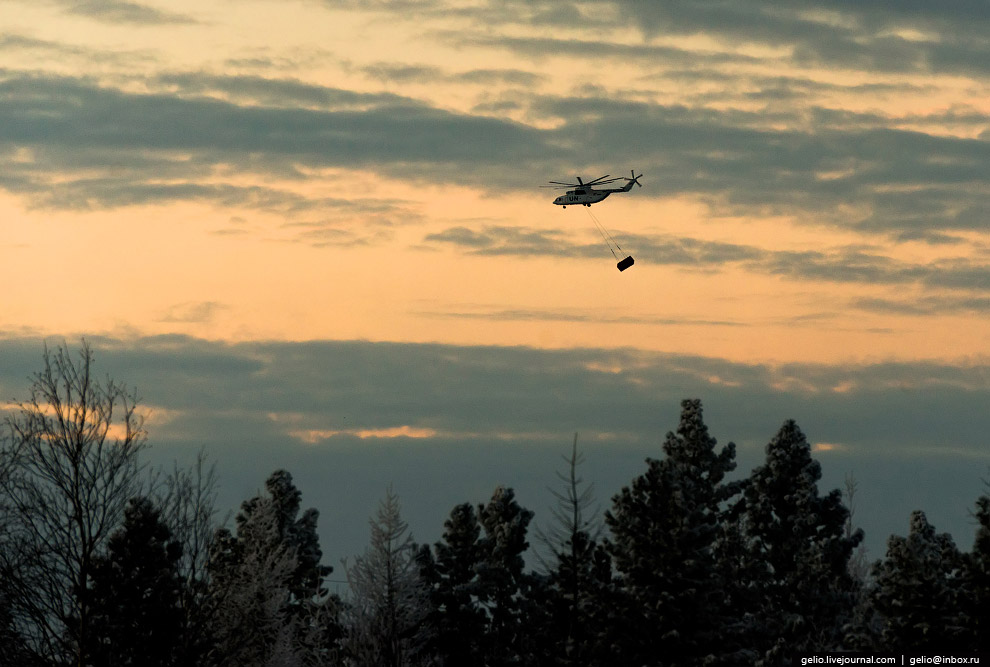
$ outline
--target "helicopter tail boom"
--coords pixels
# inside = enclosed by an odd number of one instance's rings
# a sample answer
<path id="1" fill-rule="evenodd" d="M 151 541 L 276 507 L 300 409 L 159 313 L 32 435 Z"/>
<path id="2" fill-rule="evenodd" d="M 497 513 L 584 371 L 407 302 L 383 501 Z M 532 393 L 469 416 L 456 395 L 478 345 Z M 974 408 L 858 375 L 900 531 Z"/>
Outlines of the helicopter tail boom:
<path id="1" fill-rule="evenodd" d="M 629 192 L 634 184 L 642 187 L 642 184 L 637 180 L 643 175 L 641 174 L 637 176 L 633 170 L 631 170 L 631 177 L 620 177 L 612 180 L 612 181 L 619 180 L 627 180 L 626 184 L 620 188 L 603 189 L 595 190 L 595 192 L 604 193 Z"/>

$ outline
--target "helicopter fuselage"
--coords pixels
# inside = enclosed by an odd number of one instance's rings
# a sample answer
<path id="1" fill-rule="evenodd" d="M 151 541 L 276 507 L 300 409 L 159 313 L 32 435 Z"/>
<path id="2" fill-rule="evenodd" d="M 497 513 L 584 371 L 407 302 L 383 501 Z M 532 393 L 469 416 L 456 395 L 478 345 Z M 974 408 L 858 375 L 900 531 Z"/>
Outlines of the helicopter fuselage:
<path id="1" fill-rule="evenodd" d="M 568 205 L 581 205 L 590 206 L 607 198 L 612 191 L 608 190 L 596 190 L 592 188 L 577 188 L 555 198 L 553 204 L 565 207 Z"/>
<path id="2" fill-rule="evenodd" d="M 609 179 L 609 174 L 588 182 L 583 181 L 579 176 L 576 183 L 568 183 L 550 180 L 550 184 L 540 187 L 552 187 L 556 188 L 565 187 L 573 188 L 553 200 L 553 204 L 566 208 L 567 205 L 581 205 L 590 206 L 607 198 L 611 193 L 620 192 L 629 192 L 634 183 L 641 186 L 637 179 L 643 175 L 636 176 L 634 171 L 631 171 L 631 177 L 618 177 Z M 625 185 L 620 188 L 602 188 L 596 189 L 591 186 L 597 184 L 601 185 L 616 182 L 614 181 L 626 180 Z"/>

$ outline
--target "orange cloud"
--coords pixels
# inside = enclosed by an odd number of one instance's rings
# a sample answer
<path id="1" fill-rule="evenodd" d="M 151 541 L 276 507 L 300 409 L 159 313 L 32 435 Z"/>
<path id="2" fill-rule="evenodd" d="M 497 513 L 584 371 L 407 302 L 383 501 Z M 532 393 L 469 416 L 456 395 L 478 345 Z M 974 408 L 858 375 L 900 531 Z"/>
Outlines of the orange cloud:
<path id="1" fill-rule="evenodd" d="M 438 432 L 433 429 L 404 425 L 396 427 L 363 429 L 344 429 L 340 430 L 322 429 L 292 430 L 289 435 L 308 444 L 314 444 L 341 435 L 349 435 L 363 439 L 376 438 L 374 439 L 384 438 L 388 439 L 400 437 L 415 438 L 426 438 L 435 436 Z"/>
<path id="2" fill-rule="evenodd" d="M 848 451 L 849 447 L 845 444 L 820 442 L 821 443 L 815 443 L 812 447 L 813 452 L 837 452 Z"/>

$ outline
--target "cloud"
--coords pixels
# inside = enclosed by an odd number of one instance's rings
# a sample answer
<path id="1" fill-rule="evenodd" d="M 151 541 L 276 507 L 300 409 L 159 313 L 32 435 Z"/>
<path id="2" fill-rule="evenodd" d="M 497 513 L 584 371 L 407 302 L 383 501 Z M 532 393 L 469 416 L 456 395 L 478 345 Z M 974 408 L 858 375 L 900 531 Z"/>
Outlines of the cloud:
<path id="1" fill-rule="evenodd" d="M 0 87 L 0 186 L 41 207 L 92 208 L 189 200 L 288 211 L 321 204 L 308 194 L 243 189 L 236 176 L 261 173 L 296 180 L 310 168 L 362 168 L 395 178 L 523 192 L 540 178 L 594 162 L 634 166 L 648 175 L 642 197 L 687 196 L 703 202 L 714 215 L 785 215 L 803 223 L 940 244 L 984 228 L 990 196 L 982 186 L 990 159 L 990 143 L 980 137 L 986 122 L 978 103 L 967 104 L 959 88 L 981 89 L 987 73 L 986 11 L 960 0 L 934 10 L 910 2 L 891 9 L 875 2 L 797 3 L 783 7 L 767 2 L 657 3 L 619 0 L 605 3 L 504 2 L 500 3 L 423 2 L 348 4 L 415 25 L 415 37 L 462 49 L 508 50 L 523 57 L 502 68 L 359 60 L 343 62 L 346 72 L 389 81 L 407 95 L 322 85 L 319 80 L 199 71 L 154 71 L 154 54 L 145 54 L 146 71 L 136 77 L 123 53 L 90 51 L 16 34 L 0 38 L 4 47 L 83 59 L 112 58 L 113 67 L 90 67 L 90 76 L 70 77 L 4 70 Z M 566 87 L 571 78 L 550 73 L 539 59 L 551 56 L 567 63 L 569 71 L 593 71 L 593 85 Z M 137 2 L 84 3 L 72 7 L 138 11 Z M 559 23 L 561 11 L 576 16 L 567 35 L 542 29 Z M 264 51 L 256 65 L 285 64 L 284 52 Z M 451 111 L 443 95 L 455 89 L 465 111 Z M 27 147 L 34 160 L 17 164 L 8 156 Z M 943 109 L 933 101 L 952 89 L 954 103 Z M 930 104 L 900 104 L 900 97 L 933 99 Z M 314 66 L 288 68 L 297 77 Z M 628 26 L 639 26 L 642 36 L 631 36 Z M 624 76 L 604 75 L 614 65 Z"/>
<path id="2" fill-rule="evenodd" d="M 263 107 L 201 97 L 187 98 L 168 93 L 134 94 L 75 78 L 13 75 L 0 82 L 0 149 L 28 148 L 34 161 L 14 165 L 13 173 L 0 180 L 5 188 L 58 205 L 59 201 L 47 195 L 53 175 L 69 171 L 113 171 L 108 176 L 69 179 L 64 189 L 78 188 L 98 202 L 107 200 L 104 191 L 131 192 L 134 199 L 170 191 L 174 199 L 195 198 L 221 187 L 234 192 L 229 184 L 214 186 L 185 182 L 163 184 L 149 181 L 169 173 L 196 177 L 222 165 L 274 172 L 285 177 L 298 176 L 297 167 L 371 167 L 411 175 L 426 165 L 472 165 L 474 169 L 508 160 L 528 161 L 538 154 L 542 145 L 538 131 L 504 120 L 458 114 L 408 102 L 396 102 L 389 96 L 349 94 L 328 90 L 324 100 L 369 105 L 373 108 L 332 110 Z M 244 92 L 260 85 L 259 80 L 238 78 L 224 90 Z M 285 85 L 311 100 L 318 98 L 307 87 L 275 82 L 272 97 Z M 202 83 L 216 89 L 212 76 Z M 67 205 L 75 205 L 79 198 L 67 198 Z"/>
<path id="3" fill-rule="evenodd" d="M 605 243 L 600 238 L 588 243 L 579 242 L 573 230 L 551 229 L 536 229 L 495 225 L 484 225 L 479 229 L 457 226 L 424 236 L 424 242 L 440 243 L 462 248 L 474 255 L 550 256 L 574 258 L 601 257 Z M 619 232 L 614 234 L 615 240 L 629 248 L 635 248 L 638 255 L 658 264 L 688 266 L 704 270 L 716 270 L 727 264 L 764 258 L 768 252 L 755 247 L 666 235 L 639 235 Z"/>
<path id="4" fill-rule="evenodd" d="M 311 445 L 317 444 L 339 436 L 351 436 L 362 440 L 383 438 L 390 439 L 397 438 L 416 439 L 431 438 L 437 436 L 437 431 L 429 428 L 420 428 L 403 425 L 394 427 L 367 429 L 344 429 L 340 430 L 322 429 L 313 429 L 298 431 L 288 431 L 289 435 Z"/>
<path id="5" fill-rule="evenodd" d="M 840 443 L 833 443 L 817 442 L 812 447 L 812 451 L 816 453 L 829 452 L 839 452 L 848 450 L 848 447 Z"/>
<path id="6" fill-rule="evenodd" d="M 665 63 L 669 66 L 692 66 L 717 67 L 742 63 L 755 64 L 759 62 L 755 57 L 723 51 L 694 51 L 683 48 L 650 44 L 633 44 L 593 38 L 570 39 L 546 37 L 513 37 L 480 32 L 470 33 L 438 30 L 434 36 L 459 48 L 488 48 L 516 52 L 531 58 L 541 59 L 549 57 L 571 56 L 586 59 L 611 59 L 617 61 L 635 60 L 642 64 Z"/>
<path id="7" fill-rule="evenodd" d="M 630 324 L 650 324 L 670 326 L 747 326 L 747 323 L 722 320 L 683 319 L 621 315 L 611 315 L 596 311 L 588 311 L 580 309 L 486 309 L 474 308 L 469 310 L 431 311 L 416 311 L 417 315 L 435 318 L 466 319 L 481 319 L 499 321 L 545 321 L 587 323 Z"/>
<path id="8" fill-rule="evenodd" d="M 982 3 L 960 0 L 935 7 L 923 3 L 851 2 L 844 0 L 790 3 L 786 7 L 767 1 L 749 2 L 730 0 L 702 3 L 669 3 L 659 6 L 646 0 L 618 0 L 613 4 L 619 8 L 618 16 L 625 16 L 651 38 L 661 35 L 708 35 L 730 44 L 759 44 L 787 48 L 792 59 L 807 66 L 900 71 L 986 72 L 987 47 L 979 38 L 990 23 L 990 15 Z"/>
<path id="9" fill-rule="evenodd" d="M 149 403 L 170 410 L 256 413 L 267 424 L 266 433 L 284 424 L 265 415 L 293 415 L 284 428 L 301 429 L 375 430 L 401 427 L 434 429 L 439 433 L 488 433 L 530 432 L 579 429 L 591 433 L 647 433 L 654 422 L 650 405 L 688 395 L 706 395 L 744 424 L 736 438 L 755 437 L 744 425 L 753 405 L 765 400 L 801 421 L 814 422 L 819 440 L 867 445 L 871 437 L 886 443 L 925 444 L 926 434 L 938 434 L 959 444 L 980 447 L 979 412 L 957 421 L 990 393 L 990 367 L 977 361 L 958 365 L 925 361 L 833 366 L 810 364 L 751 365 L 710 358 L 629 350 L 557 350 L 345 341 L 218 343 L 178 335 L 131 339 L 92 338 L 98 359 L 112 375 L 136 385 Z M 41 341 L 15 338 L 7 340 L 0 360 L 16 371 L 3 371 L 0 380 L 8 389 L 21 382 L 32 359 L 40 361 Z M 887 418 L 864 430 L 872 412 L 888 406 L 913 426 L 889 433 Z M 918 425 L 930 417 L 935 421 L 918 430 Z M 911 418 L 923 403 L 929 406 Z"/>
<path id="10" fill-rule="evenodd" d="M 767 63 L 794 64 L 809 68 L 886 71 L 891 72 L 986 74 L 988 48 L 981 38 L 990 22 L 986 8 L 967 0 L 923 8 L 923 3 L 900 3 L 895 8 L 885 2 L 797 2 L 784 6 L 764 0 L 752 2 L 729 0 L 700 3 L 656 3 L 649 0 L 579 1 L 563 4 L 553 1 L 492 3 L 448 13 L 467 20 L 458 30 L 443 33 L 447 39 L 490 48 L 508 49 L 534 57 L 566 54 L 616 58 L 651 59 L 654 63 L 685 64 L 693 54 L 701 63 L 760 61 Z M 562 23 L 579 32 L 584 24 L 589 28 L 581 39 L 518 37 L 519 27 L 558 28 Z M 656 43 L 664 38 L 705 37 L 706 47 L 691 49 Z M 640 29 L 643 38 L 639 44 L 609 39 L 609 34 L 630 26 Z M 741 56 L 744 48 L 763 47 L 761 56 Z"/>
<path id="11" fill-rule="evenodd" d="M 615 239 L 642 263 L 680 267 L 714 273 L 734 266 L 765 275 L 785 276 L 790 279 L 844 283 L 903 285 L 915 284 L 926 288 L 968 290 L 984 294 L 989 288 L 990 265 L 981 259 L 953 258 L 922 262 L 912 262 L 895 259 L 884 254 L 857 246 L 842 246 L 819 250 L 797 251 L 771 250 L 753 246 L 669 235 L 648 235 L 613 232 Z M 480 229 L 457 226 L 424 236 L 424 242 L 452 246 L 477 255 L 545 256 L 571 258 L 601 257 L 603 242 L 580 242 L 573 231 L 555 229 L 541 230 L 484 224 Z M 972 296 L 971 305 L 980 303 L 980 296 Z"/>
<path id="12" fill-rule="evenodd" d="M 365 540 L 366 517 L 389 481 L 403 497 L 419 540 L 438 539 L 445 513 L 460 501 L 482 502 L 498 482 L 516 487 L 524 503 L 544 518 L 553 500 L 546 490 L 576 431 L 602 501 L 642 471 L 645 456 L 659 456 L 663 434 L 676 427 L 680 399 L 701 396 L 712 435 L 738 444 L 740 475 L 762 462 L 763 448 L 786 418 L 795 418 L 813 442 L 842 444 L 816 450 L 825 470 L 824 488 L 837 488 L 850 470 L 861 483 L 859 522 L 866 527 L 874 554 L 912 509 L 925 508 L 964 545 L 972 537 L 967 511 L 983 488 L 990 393 L 990 367 L 985 360 L 956 364 L 920 361 L 853 364 L 743 364 L 716 358 L 625 350 L 581 349 L 564 350 L 334 341 L 221 343 L 177 335 L 130 339 L 92 337 L 98 371 L 134 387 L 159 418 L 148 423 L 154 461 L 190 460 L 201 447 L 219 464 L 223 502 L 232 508 L 255 492 L 274 468 L 287 467 L 301 484 L 306 505 L 319 507 L 326 552 L 343 556 L 359 552 Z M 7 335 L 0 349 L 0 391 L 6 400 L 26 396 L 29 375 L 41 367 L 41 339 Z"/>
<path id="13" fill-rule="evenodd" d="M 211 97 L 250 106 L 326 109 L 326 110 L 369 109 L 387 105 L 416 105 L 412 99 L 389 93 L 375 93 L 359 92 L 307 83 L 296 79 L 264 77 L 253 75 L 218 75 L 205 72 L 170 72 L 156 75 L 149 83 L 183 98 L 207 95 Z"/>
<path id="14" fill-rule="evenodd" d="M 0 83 L 6 128 L 1 137 L 7 143 L 53 145 L 55 141 L 66 143 L 77 149 L 176 150 L 230 154 L 260 151 L 317 165 L 365 163 L 377 154 L 383 159 L 425 161 L 481 155 L 487 146 L 458 140 L 472 131 L 520 149 L 528 130 L 504 121 L 454 114 L 390 96 L 366 95 L 325 88 L 322 101 L 347 107 L 333 112 L 300 108 L 284 109 L 237 104 L 217 99 L 185 97 L 167 93 L 135 94 L 69 77 L 14 75 Z M 286 87 L 311 101 L 321 97 L 310 87 L 290 82 L 237 77 L 218 87 L 215 76 L 201 79 L 202 90 L 215 89 L 260 97 L 259 87 L 269 86 L 268 97 L 281 98 Z M 350 110 L 356 103 L 374 107 L 363 112 Z"/>
<path id="15" fill-rule="evenodd" d="M 565 232 L 561 230 L 539 230 L 520 227 L 486 225 L 480 230 L 459 226 L 426 235 L 423 241 L 449 244 L 468 249 L 471 254 L 486 255 L 543 256 L 559 256 L 570 257 L 596 255 L 600 254 L 600 250 L 592 254 L 592 245 L 577 245 L 571 241 L 565 239 Z"/>
<path id="16" fill-rule="evenodd" d="M 223 304 L 211 301 L 202 302 L 188 302 L 174 305 L 167 310 L 158 321 L 176 323 L 205 323 L 213 321 L 217 313 L 228 307 Z"/>
<path id="17" fill-rule="evenodd" d="M 23 179 L 18 189 L 32 191 L 32 204 L 37 207 L 80 210 L 109 209 L 126 206 L 184 201 L 197 201 L 208 202 L 221 207 L 239 206 L 264 211 L 288 213 L 315 209 L 334 204 L 336 200 L 308 198 L 287 190 L 254 185 L 240 186 L 222 183 L 209 184 L 186 182 L 135 182 L 132 177 L 117 175 L 100 178 L 79 178 L 55 184 L 45 188 L 43 180 Z"/>
<path id="18" fill-rule="evenodd" d="M 548 80 L 547 76 L 529 71 L 511 68 L 484 68 L 453 72 L 432 66 L 412 65 L 404 63 L 380 62 L 374 64 L 353 68 L 372 78 L 393 83 L 436 83 L 441 82 L 484 85 L 506 84 L 531 88 Z"/>
<path id="19" fill-rule="evenodd" d="M 889 313 L 894 314 L 926 317 L 936 315 L 965 314 L 982 315 L 990 310 L 990 297 L 984 296 L 971 296 L 951 294 L 941 294 L 911 298 L 859 298 L 852 301 L 853 307 L 872 313 Z"/>
<path id="20" fill-rule="evenodd" d="M 31 70 L 36 74 L 44 66 L 54 64 L 62 65 L 73 64 L 85 70 L 92 70 L 95 66 L 111 70 L 120 68 L 131 69 L 138 65 L 147 67 L 157 65 L 160 58 L 150 49 L 120 49 L 110 50 L 95 48 L 64 42 L 43 39 L 28 35 L 10 32 L 0 33 L 0 52 L 17 55 L 29 55 L 31 64 L 36 70 Z M 0 79 L 19 74 L 16 70 L 0 67 Z"/>
<path id="21" fill-rule="evenodd" d="M 433 181 L 528 191 L 533 180 L 520 178 L 520 172 L 551 174 L 583 164 L 587 152 L 601 152 L 609 162 L 625 162 L 645 172 L 650 186 L 640 196 L 690 196 L 705 202 L 715 215 L 781 215 L 868 232 L 943 242 L 955 232 L 981 230 L 990 207 L 990 195 L 981 186 L 990 156 L 990 142 L 891 128 L 889 119 L 876 114 L 853 114 L 822 108 L 769 112 L 700 108 L 610 98 L 598 91 L 584 96 L 522 95 L 511 102 L 538 121 L 557 119 L 557 126 L 547 129 L 497 117 L 448 111 L 400 95 L 349 91 L 287 79 L 190 73 L 161 74 L 147 80 L 156 92 L 135 93 L 83 78 L 35 75 L 7 71 L 0 84 L 0 158 L 4 165 L 0 186 L 39 205 L 70 208 L 126 205 L 148 201 L 207 200 L 256 208 L 314 208 L 325 203 L 271 188 L 216 181 L 218 171 L 268 172 L 287 179 L 302 179 L 300 168 L 364 168 L 395 178 L 418 180 L 427 172 Z M 910 123 L 979 122 L 978 114 L 953 110 L 911 119 Z M 11 157 L 26 150 L 33 159 L 17 161 Z M 494 110 L 501 102 L 495 98 L 481 105 Z M 495 71 L 474 75 L 504 77 L 507 73 Z"/>
<path id="22" fill-rule="evenodd" d="M 504 84 L 532 88 L 550 79 L 545 75 L 518 69 L 489 69 L 475 69 L 457 73 L 451 78 L 455 81 L 483 85 Z"/>
<path id="23" fill-rule="evenodd" d="M 69 13 L 111 23 L 137 24 L 142 25 L 185 24 L 197 23 L 194 19 L 187 15 L 163 11 L 147 5 L 123 0 L 50 0 Z"/>
<path id="24" fill-rule="evenodd" d="M 744 271 L 766 276 L 872 286 L 847 303 L 861 311 L 922 317 L 984 313 L 988 304 L 988 257 L 983 241 L 990 200 L 985 184 L 990 151 L 981 96 L 988 72 L 987 5 L 963 0 L 937 3 L 832 0 L 786 4 L 746 0 L 658 3 L 651 0 L 458 2 L 327 2 L 324 7 L 364 12 L 368 23 L 405 21 L 395 31 L 438 50 L 417 60 L 383 61 L 377 52 L 346 54 L 272 46 L 214 55 L 203 70 L 163 70 L 163 52 L 92 48 L 10 33 L 0 34 L 0 50 L 15 57 L 0 73 L 0 187 L 31 205 L 72 211 L 188 201 L 278 215 L 278 234 L 312 245 L 353 246 L 387 241 L 397 224 L 424 221 L 415 203 L 312 188 L 314 174 L 355 168 L 388 178 L 532 195 L 534 182 L 604 165 L 646 172 L 640 203 L 676 198 L 700 202 L 708 217 L 781 215 L 799 225 L 852 231 L 872 245 L 821 245 L 799 252 L 671 234 L 615 232 L 640 267 L 663 265 L 685 271 Z M 99 369 L 136 386 L 159 419 L 148 422 L 156 455 L 164 460 L 206 447 L 218 460 L 229 507 L 254 494 L 273 468 L 287 466 L 304 486 L 304 502 L 320 507 L 327 553 L 357 554 L 380 492 L 394 480 L 421 540 L 438 537 L 443 513 L 456 502 L 484 500 L 496 482 L 513 485 L 539 515 L 548 505 L 545 488 L 577 430 L 604 496 L 625 485 L 676 422 L 678 400 L 700 395 L 714 435 L 739 443 L 741 472 L 760 462 L 763 447 L 784 419 L 794 417 L 818 446 L 831 488 L 851 469 L 862 481 L 869 533 L 878 545 L 917 506 L 945 513 L 938 525 L 967 540 L 966 511 L 980 490 L 986 453 L 988 372 L 986 360 L 825 365 L 737 363 L 710 357 L 594 349 L 555 350 L 337 341 L 224 343 L 177 336 L 95 339 Z M 580 259 L 608 255 L 593 231 L 484 222 L 420 230 L 427 247 L 481 255 Z M 725 318 L 681 320 L 570 309 L 462 304 L 447 312 L 419 312 L 422 317 L 524 322 L 745 326 Z M 162 24 L 170 37 L 192 18 L 137 2 L 57 2 L 65 12 L 141 30 Z M 23 331 L 4 336 L 0 352 L 0 399 L 21 396 L 40 361 L 41 340 Z M 191 301 L 167 307 L 159 316 L 174 323 L 203 321 L 223 315 L 222 303 Z M 888 240 L 938 244 L 938 259 L 890 245 Z M 832 315 L 817 312 L 800 325 L 816 327 Z M 507 54 L 504 68 L 477 65 Z"/>

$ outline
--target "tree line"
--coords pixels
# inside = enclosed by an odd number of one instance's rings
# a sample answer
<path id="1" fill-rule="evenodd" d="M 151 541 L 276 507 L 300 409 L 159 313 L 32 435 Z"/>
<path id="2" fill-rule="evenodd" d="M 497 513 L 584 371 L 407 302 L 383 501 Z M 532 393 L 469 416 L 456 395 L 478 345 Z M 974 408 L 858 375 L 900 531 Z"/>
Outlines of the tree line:
<path id="1" fill-rule="evenodd" d="M 551 523 L 545 530 L 533 530 L 533 512 L 519 505 L 511 488 L 499 486 L 485 503 L 462 503 L 451 510 L 436 544 L 416 544 L 401 516 L 399 498 L 389 489 L 371 523 L 367 551 L 342 566 L 348 592 L 338 596 L 328 588 L 333 568 L 323 563 L 315 509 L 303 509 L 301 493 L 286 470 L 274 471 L 261 494 L 242 503 L 231 528 L 217 517 L 215 472 L 201 457 L 192 468 L 149 472 L 140 459 L 147 442 L 135 395 L 114 380 L 95 376 L 92 350 L 85 343 L 76 355 L 66 346 L 44 351 L 44 368 L 33 376 L 29 397 L 8 414 L 0 443 L 0 664 L 22 667 L 185 666 L 221 667 L 629 665 L 785 665 L 798 652 L 850 650 L 987 650 L 990 595 L 990 496 L 977 498 L 973 513 L 978 523 L 972 551 L 963 553 L 920 512 L 912 513 L 907 537 L 891 536 L 885 556 L 868 565 L 841 491 L 819 492 L 821 469 L 797 423 L 787 420 L 766 447 L 766 460 L 743 479 L 729 479 L 736 466 L 734 444 L 719 447 L 704 423 L 700 400 L 683 400 L 679 424 L 662 442 L 662 458 L 647 458 L 643 472 L 614 495 L 603 513 L 594 508 L 591 487 L 580 478 L 577 438 L 560 481 Z M 532 539 L 537 567 L 526 565 Z"/>

